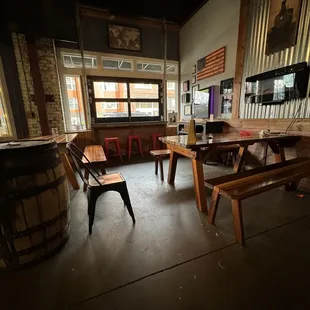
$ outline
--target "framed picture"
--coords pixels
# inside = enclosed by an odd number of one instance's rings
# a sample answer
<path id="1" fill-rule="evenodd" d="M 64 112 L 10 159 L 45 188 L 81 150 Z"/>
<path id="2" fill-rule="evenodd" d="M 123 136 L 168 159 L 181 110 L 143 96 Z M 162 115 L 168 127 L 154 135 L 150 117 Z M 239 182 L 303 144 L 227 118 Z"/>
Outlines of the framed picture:
<path id="1" fill-rule="evenodd" d="M 199 84 L 192 86 L 192 100 L 195 100 L 195 95 L 196 91 L 200 90 L 199 89 Z"/>
<path id="2" fill-rule="evenodd" d="M 141 33 L 140 29 L 136 28 L 112 24 L 108 24 L 108 35 L 109 47 L 115 49 L 127 50 L 134 51 L 141 51 Z"/>
<path id="3" fill-rule="evenodd" d="M 186 81 L 184 81 L 183 84 L 183 92 L 188 92 L 189 90 L 190 81 L 188 80 Z"/>
<path id="4" fill-rule="evenodd" d="M 168 122 L 171 123 L 176 123 L 177 119 L 177 113 L 175 112 L 170 112 L 172 113 L 168 113 Z"/>
<path id="5" fill-rule="evenodd" d="M 187 116 L 191 116 L 192 114 L 192 105 L 184 105 L 184 115 Z"/>
<path id="6" fill-rule="evenodd" d="M 301 5 L 301 0 L 270 0 L 270 6 L 268 24 L 267 40 L 266 45 L 266 56 L 280 51 L 290 47 L 296 44 L 297 34 L 299 22 Z"/>
<path id="7" fill-rule="evenodd" d="M 196 74 L 196 65 L 193 65 L 192 68 L 192 74 Z"/>
<path id="8" fill-rule="evenodd" d="M 181 99 L 182 99 L 182 103 L 189 103 L 190 101 L 190 93 L 185 93 L 187 94 L 182 94 Z"/>
<path id="9" fill-rule="evenodd" d="M 195 84 L 196 82 L 196 75 L 192 75 L 192 84 Z"/>

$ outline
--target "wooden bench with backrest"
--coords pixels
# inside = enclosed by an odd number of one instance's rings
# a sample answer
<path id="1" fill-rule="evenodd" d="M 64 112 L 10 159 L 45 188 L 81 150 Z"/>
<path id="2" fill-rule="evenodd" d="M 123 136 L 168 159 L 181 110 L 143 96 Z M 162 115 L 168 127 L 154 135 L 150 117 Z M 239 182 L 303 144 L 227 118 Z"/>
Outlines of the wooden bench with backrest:
<path id="1" fill-rule="evenodd" d="M 105 167 L 105 162 L 107 161 L 102 145 L 89 145 L 85 147 L 84 152 L 85 157 L 82 158 L 82 160 L 83 164 L 88 165 L 89 165 L 89 162 L 93 165 L 98 169 L 100 170 L 102 174 L 106 174 Z M 89 173 L 87 169 L 85 169 L 84 176 L 84 177 L 87 181 L 89 178 Z M 86 191 L 88 185 L 84 184 L 83 189 L 83 191 Z M 86 159 L 86 157 L 90 161 L 88 162 Z"/>
<path id="2" fill-rule="evenodd" d="M 301 179 L 310 175 L 310 158 L 296 158 L 287 161 L 245 171 L 242 172 L 211 179 L 205 181 L 206 186 L 213 189 L 211 204 L 208 215 L 208 222 L 213 225 L 214 223 L 219 202 L 220 195 L 224 196 L 231 200 L 232 204 L 232 210 L 234 231 L 236 240 L 240 245 L 244 246 L 244 233 L 241 201 L 252 196 L 262 193 L 271 189 L 285 185 L 287 190 L 292 190 L 297 188 L 298 183 Z"/>

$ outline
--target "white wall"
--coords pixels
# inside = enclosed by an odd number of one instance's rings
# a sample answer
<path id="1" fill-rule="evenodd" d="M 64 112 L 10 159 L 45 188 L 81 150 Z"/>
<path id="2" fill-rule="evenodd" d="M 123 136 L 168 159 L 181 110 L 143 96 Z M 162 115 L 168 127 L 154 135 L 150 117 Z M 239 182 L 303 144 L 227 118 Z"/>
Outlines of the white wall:
<path id="1" fill-rule="evenodd" d="M 210 0 L 181 28 L 180 35 L 180 54 L 181 94 L 182 92 L 182 84 L 186 79 L 191 81 L 192 75 L 192 66 L 200 59 L 218 49 L 226 45 L 225 72 L 221 74 L 202 80 L 198 82 L 200 89 L 213 85 L 219 85 L 221 80 L 234 77 L 238 35 L 240 0 Z M 183 103 L 181 103 L 181 119 L 190 118 L 183 115 Z"/>

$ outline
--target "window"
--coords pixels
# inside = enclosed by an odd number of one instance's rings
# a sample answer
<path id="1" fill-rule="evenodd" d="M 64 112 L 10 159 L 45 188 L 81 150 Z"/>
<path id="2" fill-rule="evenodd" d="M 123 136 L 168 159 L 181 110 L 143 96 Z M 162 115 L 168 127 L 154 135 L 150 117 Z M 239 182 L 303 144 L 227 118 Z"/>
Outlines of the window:
<path id="1" fill-rule="evenodd" d="M 163 65 L 161 64 L 153 64 L 149 63 L 137 62 L 137 71 L 151 72 L 156 73 L 162 73 L 163 71 Z"/>
<path id="2" fill-rule="evenodd" d="M 86 129 L 85 116 L 82 96 L 80 76 L 65 76 L 65 87 L 64 98 L 65 106 L 66 124 L 67 130 L 81 130 Z"/>
<path id="3" fill-rule="evenodd" d="M 115 102 L 105 102 L 103 103 L 102 104 L 102 109 L 112 110 L 117 109 L 117 103 Z"/>
<path id="4" fill-rule="evenodd" d="M 117 59 L 105 57 L 102 57 L 102 64 L 104 69 L 113 70 L 119 70 L 128 71 L 132 71 L 132 61 L 128 60 Z"/>
<path id="5" fill-rule="evenodd" d="M 175 82 L 171 82 L 167 81 L 167 90 L 175 90 Z"/>
<path id="6" fill-rule="evenodd" d="M 152 89 L 152 84 L 135 84 L 134 88 L 135 87 L 137 89 Z"/>
<path id="7" fill-rule="evenodd" d="M 77 98 L 72 97 L 68 99 L 69 101 L 69 109 L 72 110 L 78 110 L 78 105 Z"/>
<path id="8" fill-rule="evenodd" d="M 7 137 L 12 135 L 11 130 L 9 124 L 9 120 L 8 118 L 6 104 L 4 95 L 4 91 L 1 79 L 0 81 L 0 138 L 8 136 Z"/>
<path id="9" fill-rule="evenodd" d="M 82 56 L 77 54 L 64 54 L 63 57 L 63 61 L 64 67 L 71 68 L 82 68 Z M 84 56 L 84 64 L 86 68 L 97 68 L 97 58 L 94 56 Z"/>
<path id="10" fill-rule="evenodd" d="M 177 66 L 176 64 L 166 64 L 166 73 L 169 74 L 176 74 L 178 73 Z"/>
<path id="11" fill-rule="evenodd" d="M 113 83 L 103 82 L 99 84 L 99 85 L 101 92 L 108 91 L 116 91 L 118 90 L 117 83 Z"/>
<path id="12" fill-rule="evenodd" d="M 67 90 L 76 90 L 76 88 L 75 79 L 71 77 L 66 77 Z"/>
<path id="13" fill-rule="evenodd" d="M 8 113 L 11 112 L 9 109 L 10 108 L 9 103 L 9 99 L 6 87 L 5 80 L 4 72 L 3 71 L 1 57 L 0 59 L 0 139 L 3 138 L 10 138 L 14 135 L 13 132 L 13 128 L 10 126 L 13 126 L 13 122 L 10 118 Z"/>
<path id="14" fill-rule="evenodd" d="M 167 81 L 167 113 L 174 112 L 178 112 L 178 103 L 177 105 L 178 99 L 178 94 L 177 89 L 178 85 L 177 82 L 173 81 Z"/>
<path id="15" fill-rule="evenodd" d="M 98 77 L 88 77 L 88 84 L 89 92 L 92 96 L 91 101 L 94 102 L 95 110 L 95 115 L 94 115 L 96 122 L 148 120 L 159 120 L 162 108 L 162 104 L 160 103 L 159 88 L 161 80 L 143 80 L 119 78 L 112 81 L 109 77 L 109 81 Z M 108 90 L 107 86 L 110 85 Z"/>
<path id="16" fill-rule="evenodd" d="M 94 93 L 96 98 L 127 98 L 127 87 L 126 83 L 105 82 L 95 82 L 93 83 L 94 87 Z"/>

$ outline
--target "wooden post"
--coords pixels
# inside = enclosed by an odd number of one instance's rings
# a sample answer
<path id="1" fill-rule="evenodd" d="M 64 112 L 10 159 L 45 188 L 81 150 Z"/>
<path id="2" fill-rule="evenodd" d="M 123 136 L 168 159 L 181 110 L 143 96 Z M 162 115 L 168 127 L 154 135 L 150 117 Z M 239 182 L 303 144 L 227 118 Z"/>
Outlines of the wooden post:
<path id="1" fill-rule="evenodd" d="M 243 73 L 243 69 L 245 53 L 246 42 L 247 28 L 247 18 L 249 6 L 249 0 L 241 0 L 240 7 L 239 25 L 238 36 L 237 51 L 235 69 L 234 84 L 233 91 L 232 114 L 232 118 L 239 118 L 239 107 L 240 103 L 241 89 Z"/>
<path id="2" fill-rule="evenodd" d="M 34 89 L 35 101 L 38 111 L 40 124 L 42 135 L 50 135 L 50 129 L 48 119 L 43 84 L 40 70 L 36 44 L 34 38 L 26 37 L 27 44 L 27 48 L 30 66 L 30 70 L 32 77 Z"/>

